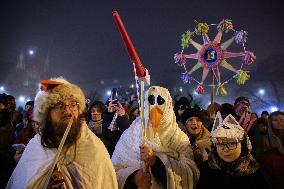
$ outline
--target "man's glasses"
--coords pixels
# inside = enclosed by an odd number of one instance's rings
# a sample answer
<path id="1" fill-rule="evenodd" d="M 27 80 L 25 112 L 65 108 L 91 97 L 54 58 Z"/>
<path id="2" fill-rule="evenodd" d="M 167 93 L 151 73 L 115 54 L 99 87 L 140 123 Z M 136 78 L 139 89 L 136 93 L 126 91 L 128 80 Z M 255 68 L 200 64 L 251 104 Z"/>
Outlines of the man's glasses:
<path id="1" fill-rule="evenodd" d="M 57 109 L 63 111 L 64 111 L 68 106 L 69 110 L 73 111 L 78 110 L 79 104 L 78 102 L 72 102 L 69 104 L 65 104 L 61 102 L 58 103 L 53 106 L 54 109 Z"/>
<path id="2" fill-rule="evenodd" d="M 251 104 L 246 101 L 240 101 L 239 103 L 241 104 L 249 107 L 250 105 Z"/>
<path id="3" fill-rule="evenodd" d="M 237 144 L 239 144 L 237 142 L 223 143 L 219 143 L 219 142 L 215 145 L 217 145 L 217 147 L 221 148 L 223 151 L 226 147 L 228 150 L 233 150 L 237 148 Z"/>

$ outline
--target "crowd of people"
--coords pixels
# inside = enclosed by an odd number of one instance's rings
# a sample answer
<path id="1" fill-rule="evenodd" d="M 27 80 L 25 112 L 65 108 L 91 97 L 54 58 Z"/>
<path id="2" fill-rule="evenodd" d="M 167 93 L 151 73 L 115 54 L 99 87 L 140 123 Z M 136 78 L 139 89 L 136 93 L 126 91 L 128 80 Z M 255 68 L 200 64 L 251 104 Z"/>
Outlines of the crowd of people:
<path id="1" fill-rule="evenodd" d="M 133 188 L 186 188 L 206 189 L 211 188 L 284 188 L 284 112 L 278 111 L 270 113 L 263 111 L 260 117 L 250 109 L 250 100 L 246 97 L 237 97 L 234 103 L 219 104 L 215 102 L 211 104 L 205 109 L 192 105 L 191 100 L 185 97 L 181 97 L 173 101 L 168 90 L 158 86 L 153 86 L 148 89 L 145 98 L 144 118 L 142 121 L 138 98 L 132 98 L 128 103 L 122 103 L 118 98 L 109 98 L 107 102 L 99 101 L 87 102 L 85 96 L 79 87 L 62 78 L 57 78 L 41 81 L 41 88 L 36 95 L 34 101 L 28 101 L 21 113 L 17 111 L 15 98 L 11 95 L 0 94 L 0 188 L 122 188 L 126 189 Z"/>

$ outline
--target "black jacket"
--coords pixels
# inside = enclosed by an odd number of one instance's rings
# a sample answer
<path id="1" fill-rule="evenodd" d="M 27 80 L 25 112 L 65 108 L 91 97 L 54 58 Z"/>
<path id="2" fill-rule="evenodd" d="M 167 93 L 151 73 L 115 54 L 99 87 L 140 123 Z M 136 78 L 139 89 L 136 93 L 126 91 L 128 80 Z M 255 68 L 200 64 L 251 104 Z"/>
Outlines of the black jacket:
<path id="1" fill-rule="evenodd" d="M 111 130 L 107 128 L 109 127 L 114 115 L 114 113 L 110 113 L 106 111 L 103 114 L 102 133 L 104 143 L 111 157 L 112 155 L 116 145 L 122 134 L 129 126 L 129 120 L 127 115 L 122 116 L 118 116 L 116 120 L 116 127 L 118 127 L 120 129 L 116 131 L 111 131 Z"/>
<path id="2" fill-rule="evenodd" d="M 200 168 L 200 178 L 198 183 L 197 184 L 197 189 L 207 189 L 211 188 L 226 189 L 269 189 L 271 188 L 259 169 L 254 173 L 249 175 L 243 176 L 233 176 L 223 171 L 210 168 L 206 160 L 199 168 Z"/>

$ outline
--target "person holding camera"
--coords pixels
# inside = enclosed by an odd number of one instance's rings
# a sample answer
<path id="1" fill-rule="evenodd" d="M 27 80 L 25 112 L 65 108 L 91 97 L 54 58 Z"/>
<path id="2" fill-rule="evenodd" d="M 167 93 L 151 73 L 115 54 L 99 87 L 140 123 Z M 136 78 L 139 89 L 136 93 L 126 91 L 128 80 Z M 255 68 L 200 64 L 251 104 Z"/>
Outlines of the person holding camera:
<path id="1" fill-rule="evenodd" d="M 108 103 L 107 109 L 103 114 L 102 133 L 105 145 L 111 157 L 115 148 L 116 144 L 120 138 L 120 137 L 124 131 L 125 130 L 129 127 L 129 120 L 128 116 L 125 111 L 125 110 L 120 102 L 112 95 L 111 99 Z"/>

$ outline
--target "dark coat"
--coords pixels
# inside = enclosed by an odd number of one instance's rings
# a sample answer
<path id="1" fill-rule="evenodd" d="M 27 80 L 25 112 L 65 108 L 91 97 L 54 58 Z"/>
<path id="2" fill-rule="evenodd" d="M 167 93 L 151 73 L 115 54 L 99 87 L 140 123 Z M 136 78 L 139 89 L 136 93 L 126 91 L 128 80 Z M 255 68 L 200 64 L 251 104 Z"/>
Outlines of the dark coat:
<path id="1" fill-rule="evenodd" d="M 233 176 L 223 171 L 210 168 L 207 162 L 205 162 L 199 167 L 200 169 L 200 177 L 199 181 L 197 185 L 197 189 L 210 189 L 208 188 L 216 189 L 214 188 L 223 189 L 270 189 L 270 187 L 264 176 L 262 174 L 259 169 L 254 173 L 249 175 L 243 176 Z"/>
<path id="2" fill-rule="evenodd" d="M 129 126 L 129 120 L 127 115 L 122 116 L 118 116 L 116 120 L 116 127 L 120 128 L 118 129 L 120 130 L 112 131 L 109 129 L 107 128 L 109 127 L 114 115 L 114 113 L 110 113 L 106 111 L 103 114 L 102 132 L 103 140 L 104 143 L 111 157 L 112 155 L 116 145 L 122 134 Z"/>

